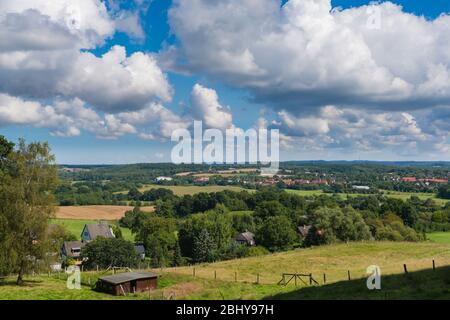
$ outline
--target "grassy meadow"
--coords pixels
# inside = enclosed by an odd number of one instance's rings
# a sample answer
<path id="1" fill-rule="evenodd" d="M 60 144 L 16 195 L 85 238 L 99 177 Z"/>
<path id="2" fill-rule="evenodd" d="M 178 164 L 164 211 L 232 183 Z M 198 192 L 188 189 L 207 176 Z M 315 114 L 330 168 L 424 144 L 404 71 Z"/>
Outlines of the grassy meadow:
<path id="1" fill-rule="evenodd" d="M 450 298 L 450 245 L 427 242 L 420 243 L 384 242 L 365 242 L 361 243 L 340 244 L 288 251 L 257 257 L 233 260 L 195 266 L 195 278 L 193 274 L 193 267 L 183 267 L 152 270 L 160 275 L 158 289 L 148 293 L 141 293 L 124 297 L 116 297 L 90 290 L 96 280 L 103 273 L 82 272 L 82 290 L 70 290 L 66 288 L 65 274 L 46 276 L 28 276 L 25 285 L 20 287 L 13 284 L 14 278 L 7 278 L 0 282 L 0 299 L 189 299 L 345 299 L 441 299 Z M 292 282 L 286 286 L 277 285 L 283 273 L 311 273 L 320 285 L 310 286 L 299 283 L 296 287 Z M 382 291 L 368 291 L 365 285 L 366 268 L 371 264 L 379 265 L 382 273 Z M 403 263 L 408 266 L 408 276 L 403 273 Z M 436 262 L 437 269 L 432 271 L 432 259 Z M 326 276 L 326 285 L 323 281 L 324 272 Z M 259 272 L 259 284 L 255 283 Z M 348 281 L 348 270 L 352 281 Z"/>
<path id="2" fill-rule="evenodd" d="M 71 219 L 51 219 L 50 223 L 52 224 L 56 224 L 64 226 L 66 229 L 79 238 L 80 238 L 81 233 L 86 223 L 87 224 L 97 223 L 97 220 L 91 220 Z M 130 229 L 121 227 L 122 234 L 125 240 L 134 241 L 134 237 L 132 234 Z M 116 224 L 116 221 L 109 221 L 109 223 L 114 224 Z"/>
<path id="3" fill-rule="evenodd" d="M 450 246 L 450 232 L 435 232 L 431 233 L 428 233 L 427 235 L 427 239 L 433 242 L 438 243 L 445 244 L 449 244 Z"/>
<path id="4" fill-rule="evenodd" d="M 263 299 L 267 298 L 282 299 L 383 299 L 387 296 L 391 299 L 438 298 L 450 298 L 448 289 L 450 281 L 450 262 L 450 245 L 439 244 L 427 242 L 417 243 L 368 242 L 325 246 L 308 249 L 300 249 L 257 257 L 226 261 L 195 266 L 195 278 L 193 274 L 193 267 L 183 267 L 153 270 L 160 275 L 158 289 L 148 293 L 141 293 L 124 297 L 116 297 L 106 294 L 95 292 L 91 288 L 101 273 L 89 272 L 82 272 L 82 290 L 70 290 L 66 288 L 65 274 L 46 276 L 27 277 L 25 285 L 19 288 L 13 284 L 14 278 L 8 278 L 0 282 L 0 299 L 180 299 Z M 297 287 L 293 283 L 283 286 L 277 284 L 283 273 L 312 273 L 319 284 L 312 287 L 301 284 Z M 370 292 L 365 287 L 366 268 L 372 264 L 380 266 L 382 274 L 382 291 Z M 407 264 L 409 272 L 408 276 L 403 275 L 403 263 Z M 433 258 L 436 262 L 437 270 L 431 271 Z M 327 283 L 323 283 L 323 273 L 326 273 Z M 352 280 L 348 281 L 348 269 Z M 259 284 L 255 283 L 259 272 Z"/>
<path id="5" fill-rule="evenodd" d="M 383 194 L 388 197 L 393 198 L 400 199 L 405 201 L 412 197 L 412 196 L 416 196 L 422 200 L 432 199 L 439 205 L 445 205 L 450 200 L 437 198 L 436 194 L 430 193 L 420 193 L 408 192 L 388 191 L 384 191 Z M 331 193 L 325 193 L 321 190 L 298 190 L 286 189 L 287 192 L 299 195 L 300 196 L 312 196 L 325 194 L 332 195 Z M 344 197 L 350 196 L 348 197 L 368 196 L 368 194 L 356 193 L 347 194 L 343 193 L 338 193 L 339 196 Z"/>
<path id="6" fill-rule="evenodd" d="M 211 186 L 196 186 L 192 185 L 182 186 L 173 186 L 157 185 L 149 184 L 139 188 L 139 192 L 144 192 L 152 189 L 156 189 L 161 188 L 168 189 L 173 191 L 175 195 L 179 196 L 188 195 L 193 195 L 202 192 L 209 193 L 218 192 L 222 191 L 227 190 L 238 192 L 245 190 L 251 192 L 254 190 L 245 189 L 240 187 L 234 186 L 217 186 L 219 185 Z M 128 191 L 117 192 L 123 194 L 128 193 Z"/>
<path id="7" fill-rule="evenodd" d="M 378 265 L 384 274 L 394 274 L 403 272 L 403 264 L 407 264 L 409 270 L 419 270 L 431 267 L 433 258 L 438 266 L 450 265 L 450 245 L 432 243 L 428 242 L 417 243 L 395 242 L 363 242 L 361 243 L 341 244 L 294 250 L 286 252 L 275 253 L 269 255 L 235 260 L 223 261 L 211 264 L 197 265 L 195 271 L 197 276 L 209 279 L 214 278 L 214 272 L 218 273 L 217 278 L 221 280 L 234 281 L 236 272 L 238 280 L 250 282 L 255 281 L 257 274 L 260 273 L 260 282 L 267 284 L 277 283 L 281 278 L 281 273 L 312 273 L 314 278 L 322 280 L 325 272 L 328 283 L 341 281 L 347 279 L 347 271 L 350 270 L 352 278 L 360 278 L 365 276 L 367 266 L 372 265 Z M 168 269 L 165 271 L 188 275 L 193 273 L 192 267 L 183 267 L 174 269 Z"/>

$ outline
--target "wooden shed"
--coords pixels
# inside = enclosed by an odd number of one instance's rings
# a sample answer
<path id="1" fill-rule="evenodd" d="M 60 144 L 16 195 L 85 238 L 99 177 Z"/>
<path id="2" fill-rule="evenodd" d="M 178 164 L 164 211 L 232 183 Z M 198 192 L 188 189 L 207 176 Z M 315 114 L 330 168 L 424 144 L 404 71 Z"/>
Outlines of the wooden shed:
<path id="1" fill-rule="evenodd" d="M 100 277 L 96 285 L 97 290 L 115 295 L 125 295 L 129 293 L 133 293 L 142 292 L 157 288 L 157 280 L 158 276 L 154 273 L 148 272 L 127 272 L 108 276 Z"/>

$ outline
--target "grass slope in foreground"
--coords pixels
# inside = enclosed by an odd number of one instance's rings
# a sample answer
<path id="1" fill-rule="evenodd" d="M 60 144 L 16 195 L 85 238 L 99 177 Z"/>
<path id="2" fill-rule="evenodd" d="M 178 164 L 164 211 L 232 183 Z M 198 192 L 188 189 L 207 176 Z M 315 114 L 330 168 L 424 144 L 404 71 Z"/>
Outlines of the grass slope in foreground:
<path id="1" fill-rule="evenodd" d="M 417 271 L 406 274 L 395 274 L 382 277 L 381 286 L 381 290 L 367 290 L 366 279 L 359 279 L 348 281 L 343 281 L 327 285 L 310 287 L 279 294 L 267 297 L 267 299 L 290 300 L 325 299 L 341 299 L 378 300 L 385 299 L 389 300 L 408 299 L 422 299 L 437 300 L 450 299 L 450 266 L 437 268 Z"/>
<path id="2" fill-rule="evenodd" d="M 175 299 L 262 299 L 266 298 L 287 299 L 403 299 L 426 299 L 449 298 L 450 245 L 426 242 L 420 243 L 366 242 L 323 246 L 310 249 L 301 249 L 264 256 L 233 260 L 196 266 L 196 277 L 192 276 L 192 267 L 171 268 L 154 270 L 161 275 L 160 282 L 161 288 L 150 294 L 141 294 L 125 297 L 116 297 L 92 291 L 85 281 L 90 278 L 92 284 L 98 275 L 85 272 L 82 275 L 83 286 L 81 291 L 67 290 L 63 279 L 54 279 L 46 277 L 29 277 L 25 287 L 18 287 L 12 284 L 13 278 L 6 279 L 0 286 L 0 299 L 150 299 L 159 299 L 171 296 Z M 283 272 L 290 273 L 311 273 L 321 285 L 313 287 L 289 285 L 285 287 L 277 285 Z M 365 286 L 366 268 L 372 264 L 380 266 L 382 273 L 382 291 L 375 293 L 368 293 Z M 404 278 L 403 263 L 407 264 L 412 281 Z M 436 262 L 437 271 L 431 270 L 433 258 Z M 327 273 L 327 284 L 323 286 L 323 273 Z M 347 270 L 351 271 L 352 281 L 347 281 Z M 260 284 L 255 284 L 257 273 L 260 273 Z M 213 278 L 216 270 L 218 279 Z"/>

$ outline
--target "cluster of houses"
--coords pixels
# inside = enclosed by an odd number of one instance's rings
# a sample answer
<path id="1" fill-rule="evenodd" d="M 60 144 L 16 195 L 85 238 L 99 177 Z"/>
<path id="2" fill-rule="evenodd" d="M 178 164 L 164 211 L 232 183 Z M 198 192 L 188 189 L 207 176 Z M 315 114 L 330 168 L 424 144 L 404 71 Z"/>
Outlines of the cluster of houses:
<path id="1" fill-rule="evenodd" d="M 98 237 L 109 238 L 115 238 L 114 232 L 110 226 L 106 223 L 97 223 L 95 224 L 87 224 L 85 225 L 81 234 L 81 240 L 73 241 L 65 241 L 61 249 L 61 258 L 62 262 L 66 262 L 68 258 L 72 259 L 76 265 L 82 265 L 81 251 L 84 246 L 89 242 L 94 240 Z M 141 244 L 135 244 L 135 249 L 136 253 L 141 260 L 145 259 L 145 247 Z"/>
<path id="2" fill-rule="evenodd" d="M 403 182 L 416 183 L 416 182 L 429 183 L 448 183 L 448 180 L 446 179 L 440 179 L 428 178 L 418 179 L 415 177 L 405 177 L 401 178 L 402 183 Z"/>
<path id="3" fill-rule="evenodd" d="M 281 182 L 285 185 L 287 186 L 302 185 L 329 185 L 329 181 L 325 179 L 315 179 L 311 180 L 305 179 L 289 179 L 291 178 L 286 179 L 272 178 L 268 178 L 264 180 L 257 182 L 257 184 L 265 186 L 272 186 L 277 184 Z"/>

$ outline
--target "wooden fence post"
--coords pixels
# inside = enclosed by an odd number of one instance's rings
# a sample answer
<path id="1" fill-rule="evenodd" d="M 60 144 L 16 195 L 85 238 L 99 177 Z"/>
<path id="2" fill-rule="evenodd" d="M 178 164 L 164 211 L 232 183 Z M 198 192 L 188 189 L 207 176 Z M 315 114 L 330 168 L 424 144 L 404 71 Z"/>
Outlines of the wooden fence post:
<path id="1" fill-rule="evenodd" d="M 323 283 L 326 284 L 326 275 L 324 272 L 323 277 Z"/>
<path id="2" fill-rule="evenodd" d="M 408 273 L 407 266 L 405 263 L 404 266 L 403 264 L 405 274 L 407 274 Z"/>
<path id="3" fill-rule="evenodd" d="M 259 272 L 257 275 L 257 279 L 256 283 L 259 284 L 260 282 L 260 275 Z"/>
<path id="4" fill-rule="evenodd" d="M 351 274 L 349 269 L 348 271 L 348 279 L 350 282 L 351 278 Z"/>
<path id="5" fill-rule="evenodd" d="M 432 262 L 433 266 L 433 270 L 435 270 L 436 269 L 435 262 L 434 258 Z"/>
<path id="6" fill-rule="evenodd" d="M 237 272 L 235 272 L 235 282 L 237 282 Z"/>
<path id="7" fill-rule="evenodd" d="M 196 275 L 196 271 L 194 266 L 193 271 L 193 277 L 197 276 Z"/>
<path id="8" fill-rule="evenodd" d="M 215 269 L 214 274 L 214 279 L 217 280 L 217 273 Z"/>

